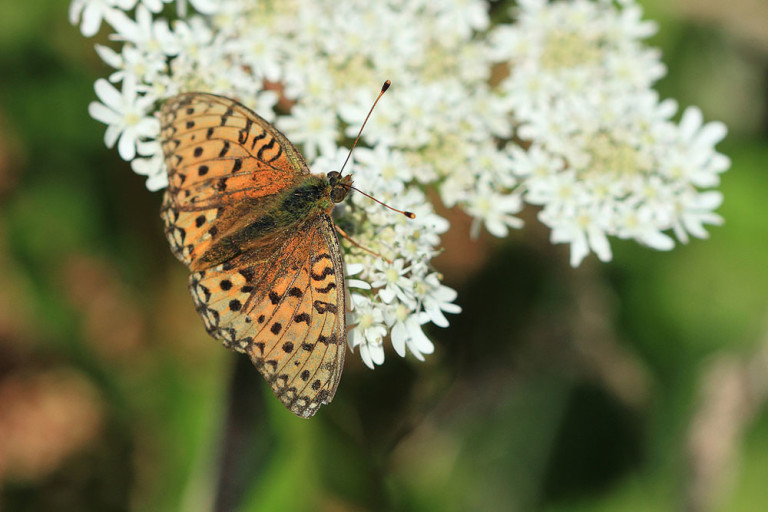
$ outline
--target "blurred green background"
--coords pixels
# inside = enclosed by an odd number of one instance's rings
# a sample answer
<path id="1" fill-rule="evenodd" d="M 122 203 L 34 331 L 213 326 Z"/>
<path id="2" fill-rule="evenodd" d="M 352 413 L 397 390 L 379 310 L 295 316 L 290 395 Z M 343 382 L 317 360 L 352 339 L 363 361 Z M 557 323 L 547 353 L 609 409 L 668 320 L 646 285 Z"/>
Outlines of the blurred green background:
<path id="1" fill-rule="evenodd" d="M 526 212 L 527 227 L 506 240 L 466 241 L 466 220 L 451 212 L 454 229 L 444 240 L 448 250 L 437 263 L 465 311 L 448 328 L 429 331 L 438 350 L 425 364 L 390 354 L 384 367 L 371 372 L 351 353 L 335 401 L 310 421 L 295 418 L 275 400 L 254 369 L 235 373 L 236 357 L 207 337 L 186 290 L 186 270 L 169 252 L 158 215 L 161 194 L 147 192 L 140 177 L 102 143 L 104 127 L 87 116 L 95 79 L 109 72 L 93 51 L 94 42 L 106 42 L 105 32 L 89 41 L 67 22 L 67 1 L 0 2 L 0 511 L 211 510 L 220 480 L 224 482 L 219 510 L 268 511 L 446 510 L 575 511 L 759 511 L 768 507 L 768 224 L 765 204 L 768 187 L 768 6 L 763 0 L 646 0 L 646 17 L 659 21 L 661 32 L 650 41 L 661 48 L 670 74 L 658 84 L 661 95 L 701 107 L 707 119 L 727 122 L 730 133 L 719 149 L 732 158 L 733 166 L 723 177 L 725 226 L 712 228 L 710 237 L 662 254 L 628 243 L 614 243 L 615 261 L 606 265 L 590 260 L 575 271 L 568 266 L 566 246 L 551 247 L 533 212 Z"/>

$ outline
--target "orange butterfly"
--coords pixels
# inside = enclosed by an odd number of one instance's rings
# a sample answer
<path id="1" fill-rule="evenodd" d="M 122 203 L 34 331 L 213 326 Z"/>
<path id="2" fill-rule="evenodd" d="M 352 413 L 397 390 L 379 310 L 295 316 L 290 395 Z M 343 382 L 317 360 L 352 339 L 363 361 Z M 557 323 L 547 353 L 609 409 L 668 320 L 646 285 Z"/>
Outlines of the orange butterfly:
<path id="1" fill-rule="evenodd" d="M 167 166 L 169 183 L 160 212 L 173 254 L 190 268 L 189 287 L 198 311 L 209 333 L 231 349 L 248 354 L 282 403 L 294 413 L 307 419 L 332 400 L 341 376 L 346 348 L 345 287 L 342 253 L 330 214 L 335 203 L 343 201 L 351 187 L 351 178 L 334 171 L 325 175 L 313 175 L 299 152 L 274 126 L 235 100 L 206 93 L 186 93 L 167 100 L 161 109 L 161 140 Z"/>

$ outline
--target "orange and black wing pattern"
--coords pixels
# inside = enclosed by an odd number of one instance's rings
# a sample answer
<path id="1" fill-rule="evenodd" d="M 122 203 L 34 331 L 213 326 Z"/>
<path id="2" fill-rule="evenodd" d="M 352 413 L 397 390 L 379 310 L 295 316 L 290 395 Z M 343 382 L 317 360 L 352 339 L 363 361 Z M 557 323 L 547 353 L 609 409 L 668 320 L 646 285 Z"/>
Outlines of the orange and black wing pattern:
<path id="1" fill-rule="evenodd" d="M 189 266 L 213 244 L 218 237 L 231 230 L 246 213 L 256 214 L 287 189 L 309 174 L 309 169 L 297 149 L 272 125 L 249 109 L 231 99 L 204 93 L 189 93 L 176 96 L 166 101 L 161 110 L 161 139 L 167 167 L 169 185 L 165 193 L 161 214 L 172 250 L 175 256 Z"/>
<path id="2" fill-rule="evenodd" d="M 308 418 L 333 398 L 341 376 L 346 348 L 345 298 L 343 265 L 338 241 L 331 218 L 323 213 L 296 227 L 295 236 L 274 240 L 278 247 L 258 247 L 218 266 L 192 273 L 190 277 L 190 290 L 209 333 L 234 350 L 248 354 L 284 405 L 297 415 Z"/>
<path id="3" fill-rule="evenodd" d="M 342 255 L 332 220 L 326 211 L 317 211 L 305 218 L 288 215 L 289 222 L 255 240 L 249 240 L 230 251 L 227 244 L 236 239 L 241 242 L 248 229 L 280 215 L 281 201 L 290 190 L 311 179 L 306 163 L 292 144 L 268 122 L 235 101 L 210 94 L 194 93 L 179 95 L 167 101 L 161 110 L 162 143 L 168 170 L 169 186 L 160 212 L 173 253 L 192 270 L 189 284 L 193 299 L 209 333 L 231 349 L 248 354 L 280 400 L 295 414 L 308 418 L 333 398 L 342 373 L 346 344 L 345 296 Z"/>

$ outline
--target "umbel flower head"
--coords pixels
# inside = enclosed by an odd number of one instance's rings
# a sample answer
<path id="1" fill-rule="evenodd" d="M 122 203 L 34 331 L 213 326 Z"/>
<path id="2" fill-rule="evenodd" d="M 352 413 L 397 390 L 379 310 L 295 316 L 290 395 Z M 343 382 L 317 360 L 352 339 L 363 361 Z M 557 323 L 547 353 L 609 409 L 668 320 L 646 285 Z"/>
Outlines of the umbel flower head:
<path id="1" fill-rule="evenodd" d="M 511 148 L 512 163 L 508 170 L 518 179 L 524 202 L 540 206 L 539 219 L 551 228 L 552 242 L 571 244 L 571 265 L 576 266 L 592 251 L 604 262 L 612 259 L 608 236 L 631 239 L 658 250 L 673 249 L 675 240 L 666 232 L 671 230 L 681 242 L 688 242 L 688 235 L 707 237 L 704 224 L 720 224 L 723 220 L 713 212 L 723 200 L 720 192 L 702 189 L 719 185 L 719 175 L 731 165 L 728 159 L 713 148 L 727 133 L 723 123 L 703 123 L 701 111 L 694 107 L 686 109 L 678 125 L 671 120 L 677 109 L 674 100 L 661 101 L 650 86 L 666 73 L 658 52 L 643 46 L 642 40 L 657 31 L 653 23 L 641 20 L 641 9 L 632 2 L 591 1 L 547 2 L 543 0 L 521 0 L 515 13 L 517 23 L 498 27 L 491 35 L 495 58 L 509 64 L 510 73 L 498 86 L 510 102 L 517 135 L 527 145 Z"/>
<path id="2" fill-rule="evenodd" d="M 383 0 L 379 2 L 317 0 L 253 1 L 176 0 L 177 14 L 172 20 L 161 16 L 163 0 L 73 0 L 70 15 L 86 36 L 94 34 L 105 21 L 117 46 L 96 48 L 114 73 L 96 82 L 99 102 L 91 106 L 92 116 L 108 125 L 106 138 L 155 191 L 168 185 L 154 117 L 159 101 L 183 91 L 213 92 L 235 98 L 278 126 L 301 149 L 316 173 L 339 168 L 346 155 L 344 140 L 353 137 L 367 112 L 377 84 L 389 76 L 396 88 L 371 120 L 353 159 L 352 174 L 358 187 L 380 199 L 416 213 L 415 222 L 390 213 L 355 193 L 336 211 L 338 221 L 361 244 L 387 257 L 383 260 L 351 246 L 344 249 L 351 292 L 350 341 L 370 368 L 384 361 L 383 342 L 389 337 L 397 354 L 413 353 L 418 359 L 434 350 L 422 326 L 449 324 L 444 313 L 458 313 L 454 291 L 444 286 L 430 265 L 448 225 L 433 209 L 423 191 L 429 186 L 445 206 L 460 208 L 473 218 L 473 233 L 483 229 L 500 238 L 523 225 L 517 215 L 526 203 L 539 209 L 539 220 L 551 228 L 552 243 L 569 243 L 574 267 L 593 251 L 603 261 L 611 260 L 610 237 L 629 238 L 656 249 L 667 250 L 690 236 L 706 237 L 705 225 L 723 221 L 715 212 L 723 198 L 714 188 L 730 162 L 713 148 L 726 134 L 722 123 L 704 123 L 699 109 L 689 107 L 675 123 L 676 103 L 660 100 L 651 87 L 665 72 L 659 53 L 642 42 L 656 30 L 632 0 L 517 1 L 511 22 L 492 26 L 484 0 Z M 508 75 L 499 81 L 492 69 L 507 68 Z"/>
<path id="3" fill-rule="evenodd" d="M 116 70 L 108 78 L 96 82 L 98 99 L 89 109 L 93 117 L 107 124 L 106 145 L 115 146 L 136 172 L 146 176 L 150 190 L 163 189 L 168 183 L 159 141 L 158 105 L 166 98 L 185 91 L 211 92 L 235 98 L 278 126 L 301 149 L 314 172 L 323 173 L 339 168 L 347 155 L 345 140 L 357 130 L 383 77 L 392 70 L 381 48 L 406 55 L 403 72 L 407 76 L 424 74 L 425 50 L 436 56 L 447 55 L 471 40 L 473 24 L 485 25 L 484 10 L 477 10 L 480 19 L 463 21 L 460 26 L 448 31 L 453 15 L 449 5 L 385 2 L 369 8 L 327 1 L 262 3 L 237 1 L 176 3 L 180 14 L 170 21 L 161 16 L 158 2 L 74 0 L 71 12 L 73 22 L 81 21 L 84 35 L 96 34 L 102 21 L 108 23 L 118 47 L 96 47 L 101 58 Z M 379 199 L 415 213 L 413 221 L 389 212 L 362 195 L 353 194 L 337 210 L 336 221 L 361 245 L 383 256 L 379 257 L 342 242 L 350 290 L 350 345 L 359 351 L 364 362 L 371 367 L 384 361 L 383 342 L 389 338 L 400 356 L 409 351 L 419 359 L 435 350 L 423 331 L 424 324 L 449 325 L 445 313 L 459 313 L 455 292 L 442 284 L 430 263 L 449 224 L 435 213 L 416 177 L 428 165 L 419 151 L 429 143 L 424 120 L 414 121 L 403 109 L 420 109 L 426 97 L 438 100 L 436 84 L 426 85 L 415 96 L 389 95 L 386 106 L 373 117 L 351 167 L 356 186 Z M 433 100 L 430 109 L 446 109 L 442 102 Z M 330 35 L 325 29 L 328 23 L 337 28 Z M 425 173 L 420 182 L 433 181 Z"/>

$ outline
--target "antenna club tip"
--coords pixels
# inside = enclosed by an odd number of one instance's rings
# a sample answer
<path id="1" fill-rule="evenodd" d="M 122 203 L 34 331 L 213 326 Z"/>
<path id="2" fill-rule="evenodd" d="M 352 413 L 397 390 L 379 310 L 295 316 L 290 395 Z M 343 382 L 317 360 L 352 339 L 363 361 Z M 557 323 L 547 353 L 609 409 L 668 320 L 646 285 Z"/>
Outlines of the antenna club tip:
<path id="1" fill-rule="evenodd" d="M 406 217 L 407 217 L 410 219 L 415 219 L 416 215 L 412 212 L 406 211 L 404 213 Z"/>
<path id="2" fill-rule="evenodd" d="M 386 80 L 382 87 L 381 92 L 384 93 L 390 87 L 391 83 L 391 81 L 390 80 Z"/>

